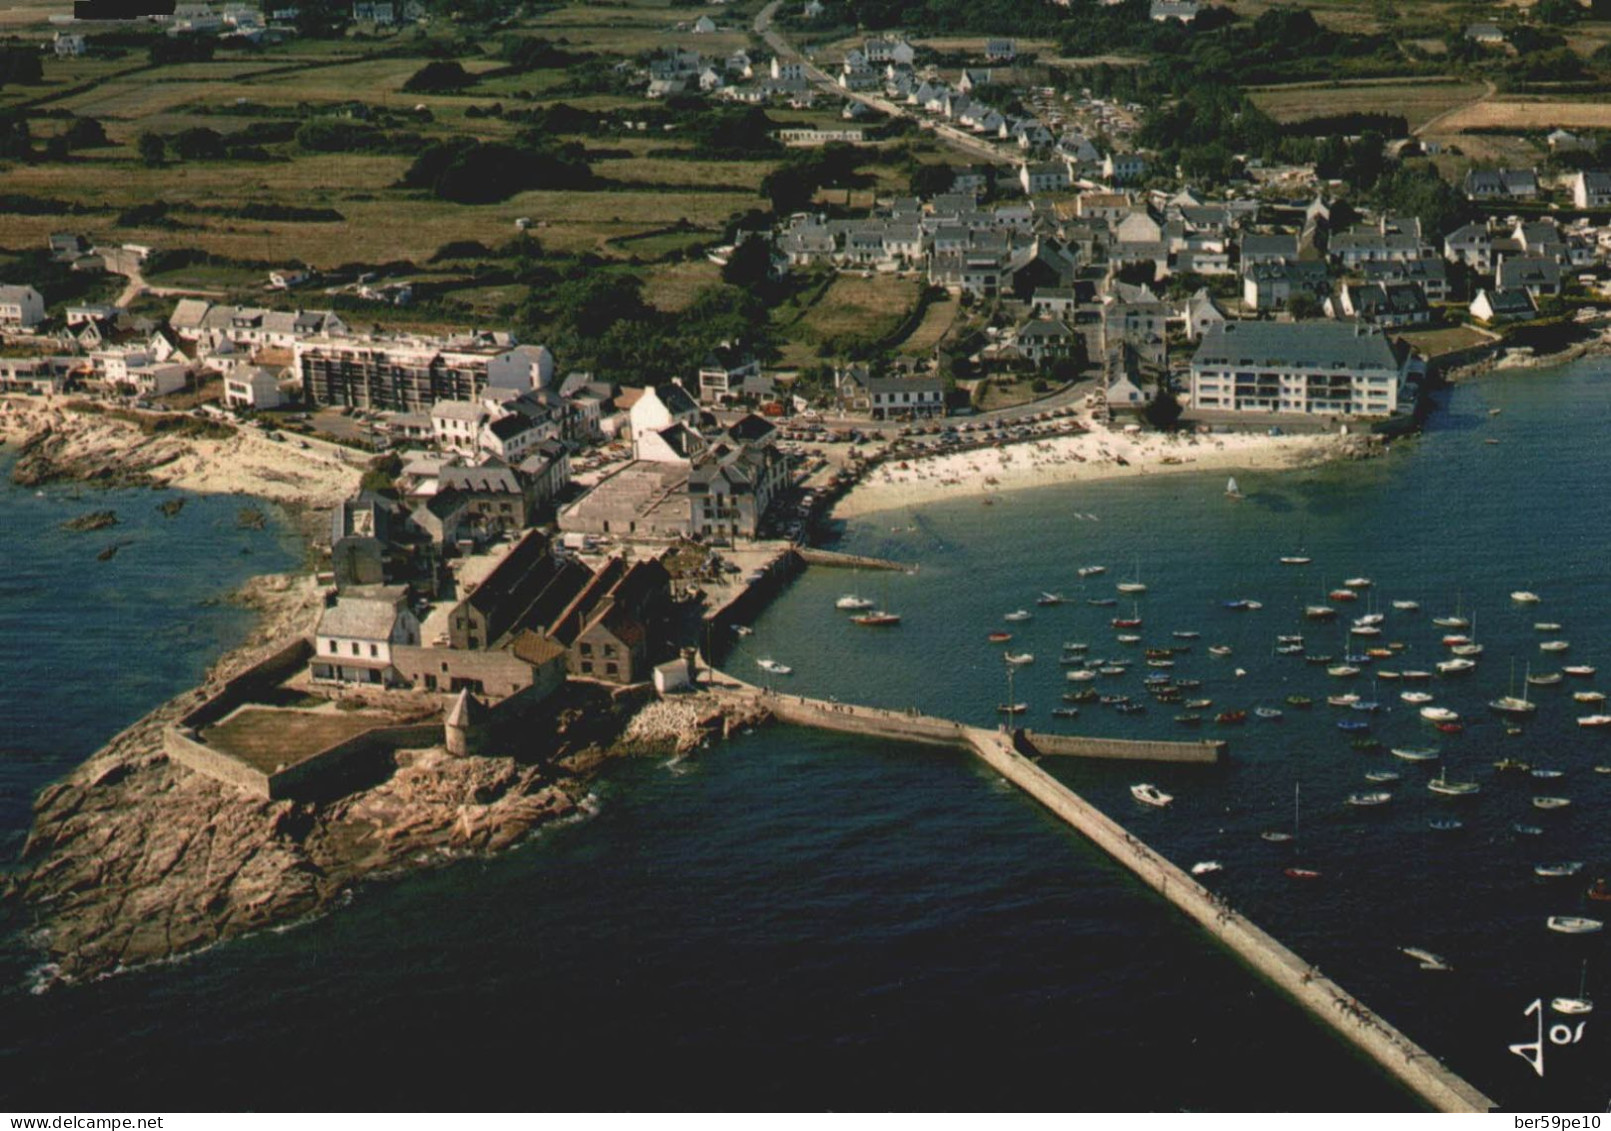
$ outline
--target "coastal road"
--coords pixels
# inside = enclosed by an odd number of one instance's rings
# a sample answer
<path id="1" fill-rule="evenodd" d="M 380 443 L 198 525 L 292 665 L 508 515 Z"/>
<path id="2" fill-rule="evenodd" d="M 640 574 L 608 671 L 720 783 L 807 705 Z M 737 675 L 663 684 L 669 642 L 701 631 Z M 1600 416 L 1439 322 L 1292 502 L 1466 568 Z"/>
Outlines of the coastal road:
<path id="1" fill-rule="evenodd" d="M 888 116 L 912 118 L 920 127 L 933 133 L 935 137 L 972 158 L 1000 165 L 1016 165 L 1016 158 L 997 147 L 947 124 L 933 122 L 881 97 L 843 89 L 830 75 L 813 64 L 773 27 L 773 18 L 784 0 L 772 0 L 756 15 L 754 29 L 775 55 L 781 58 L 800 58 L 807 79 L 823 90 L 861 103 Z"/>

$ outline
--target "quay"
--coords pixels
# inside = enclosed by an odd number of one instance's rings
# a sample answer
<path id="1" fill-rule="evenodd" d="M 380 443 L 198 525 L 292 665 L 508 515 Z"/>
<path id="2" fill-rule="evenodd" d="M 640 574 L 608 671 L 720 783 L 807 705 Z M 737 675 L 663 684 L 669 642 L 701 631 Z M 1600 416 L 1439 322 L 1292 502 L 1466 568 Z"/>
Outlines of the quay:
<path id="1" fill-rule="evenodd" d="M 885 559 L 844 553 L 803 546 L 799 546 L 792 551 L 804 564 L 828 567 L 906 572 L 916 567 Z"/>
<path id="2" fill-rule="evenodd" d="M 1214 763 L 1224 754 L 1223 742 L 1129 742 L 1092 737 L 1074 738 L 985 729 L 927 715 L 786 695 L 759 688 L 712 669 L 709 690 L 765 708 L 775 719 L 796 725 L 970 751 L 1003 777 L 1089 839 L 1197 923 L 1307 1011 L 1367 1055 L 1436 1110 L 1444 1112 L 1487 1112 L 1495 1109 L 1495 1103 L 1301 957 L 1226 903 L 1223 899 L 1044 770 L 1019 748 L 1040 754 L 1039 746 L 1062 747 L 1054 752 L 1064 755 Z"/>

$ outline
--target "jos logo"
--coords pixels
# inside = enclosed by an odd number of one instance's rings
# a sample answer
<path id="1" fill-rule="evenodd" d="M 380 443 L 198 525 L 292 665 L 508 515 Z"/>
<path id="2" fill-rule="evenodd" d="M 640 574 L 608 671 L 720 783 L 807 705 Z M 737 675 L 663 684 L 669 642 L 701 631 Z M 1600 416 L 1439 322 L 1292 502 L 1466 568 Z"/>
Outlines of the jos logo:
<path id="1" fill-rule="evenodd" d="M 1536 1016 L 1536 1035 L 1534 1040 L 1508 1045 L 1509 1051 L 1521 1057 L 1529 1063 L 1539 1077 L 1545 1076 L 1546 1031 L 1544 1024 L 1544 1014 L 1541 999 L 1535 999 L 1524 1011 L 1524 1016 Z M 1578 1021 L 1575 1026 L 1564 1022 L 1558 1022 L 1550 1026 L 1547 1032 L 1547 1044 L 1558 1046 L 1574 1045 L 1582 1041 L 1586 1027 L 1586 1021 Z"/>

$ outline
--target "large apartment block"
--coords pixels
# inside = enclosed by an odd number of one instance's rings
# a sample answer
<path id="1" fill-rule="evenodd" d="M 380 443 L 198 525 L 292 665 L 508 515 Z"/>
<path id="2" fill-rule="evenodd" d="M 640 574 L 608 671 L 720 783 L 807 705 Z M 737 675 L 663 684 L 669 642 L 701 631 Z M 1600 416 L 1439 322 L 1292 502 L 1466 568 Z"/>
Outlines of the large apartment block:
<path id="1" fill-rule="evenodd" d="M 296 366 L 307 396 L 316 404 L 388 411 L 427 413 L 442 400 L 480 401 L 490 386 L 521 392 L 538 386 L 532 359 L 541 348 L 513 346 L 509 341 L 364 340 L 352 337 L 298 342 L 295 349 Z"/>
<path id="2" fill-rule="evenodd" d="M 1405 370 L 1401 356 L 1379 327 L 1323 321 L 1290 323 L 1233 321 L 1208 328 L 1190 366 L 1190 384 L 1193 409 L 1209 411 L 1385 417 L 1397 410 L 1399 389 Z"/>

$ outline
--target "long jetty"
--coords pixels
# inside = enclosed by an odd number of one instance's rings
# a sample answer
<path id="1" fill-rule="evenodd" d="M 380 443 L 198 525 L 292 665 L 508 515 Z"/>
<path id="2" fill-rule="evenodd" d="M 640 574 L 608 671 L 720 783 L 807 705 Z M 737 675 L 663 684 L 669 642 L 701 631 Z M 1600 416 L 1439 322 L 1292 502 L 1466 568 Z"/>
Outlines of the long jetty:
<path id="1" fill-rule="evenodd" d="M 1369 1056 L 1433 1108 L 1445 1112 L 1488 1112 L 1496 1104 L 1317 969 L 1184 871 L 1037 765 L 1019 749 L 1020 743 L 1030 750 L 1078 756 L 1212 763 L 1224 756 L 1223 742 L 1131 742 L 1106 738 L 1038 735 L 981 728 L 933 716 L 776 693 L 713 671 L 710 690 L 760 703 L 779 721 L 808 727 L 969 751 L 1109 854 L 1316 1017 Z"/>

